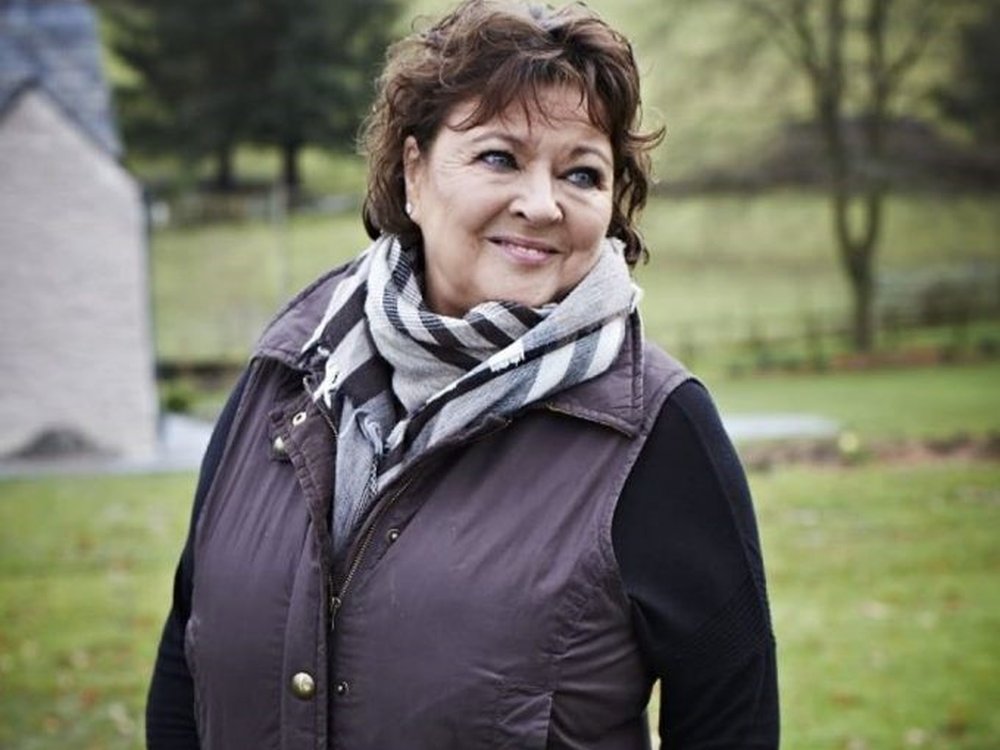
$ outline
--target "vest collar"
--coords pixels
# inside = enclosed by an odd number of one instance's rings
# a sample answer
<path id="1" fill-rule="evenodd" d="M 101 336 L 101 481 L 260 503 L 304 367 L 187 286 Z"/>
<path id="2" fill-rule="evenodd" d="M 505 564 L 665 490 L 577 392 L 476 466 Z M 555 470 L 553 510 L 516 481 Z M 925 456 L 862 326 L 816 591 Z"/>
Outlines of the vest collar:
<path id="1" fill-rule="evenodd" d="M 607 426 L 633 437 L 640 431 L 644 417 L 644 350 L 638 313 L 633 313 L 629 318 L 623 343 L 618 355 L 609 369 L 597 377 L 574 386 L 556 394 L 545 401 L 542 406 L 557 412 Z"/>
<path id="2" fill-rule="evenodd" d="M 269 358 L 295 370 L 307 371 L 311 370 L 311 357 L 301 349 L 312 335 L 323 314 L 334 289 L 350 266 L 346 265 L 334 269 L 322 276 L 288 302 L 267 327 L 253 350 L 252 358 Z"/>

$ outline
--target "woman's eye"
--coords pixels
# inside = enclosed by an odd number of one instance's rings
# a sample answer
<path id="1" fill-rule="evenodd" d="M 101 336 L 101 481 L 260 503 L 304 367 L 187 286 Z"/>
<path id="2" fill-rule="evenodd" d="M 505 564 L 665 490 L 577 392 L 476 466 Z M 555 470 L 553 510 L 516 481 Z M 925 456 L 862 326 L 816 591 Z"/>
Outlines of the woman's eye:
<path id="1" fill-rule="evenodd" d="M 517 165 L 514 157 L 510 152 L 495 150 L 483 152 L 477 158 L 488 166 L 501 169 L 514 169 Z"/>
<path id="2" fill-rule="evenodd" d="M 570 183 L 578 187 L 587 189 L 599 187 L 602 183 L 601 174 L 599 170 L 592 168 L 575 168 L 567 173 L 566 178 Z"/>

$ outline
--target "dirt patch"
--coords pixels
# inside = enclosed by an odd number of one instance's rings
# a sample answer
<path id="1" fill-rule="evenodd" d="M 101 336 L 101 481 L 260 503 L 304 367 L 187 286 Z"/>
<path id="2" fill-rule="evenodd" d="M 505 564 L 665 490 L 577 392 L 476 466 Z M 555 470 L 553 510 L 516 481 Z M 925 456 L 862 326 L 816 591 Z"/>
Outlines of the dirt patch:
<path id="1" fill-rule="evenodd" d="M 740 445 L 738 450 L 744 465 L 751 471 L 767 471 L 778 466 L 792 464 L 810 464 L 822 466 L 842 467 L 874 463 L 913 465 L 941 461 L 1000 461 L 1000 432 L 977 436 L 961 434 L 948 437 L 921 440 L 887 441 L 865 444 L 850 432 L 835 439 L 772 441 Z"/>

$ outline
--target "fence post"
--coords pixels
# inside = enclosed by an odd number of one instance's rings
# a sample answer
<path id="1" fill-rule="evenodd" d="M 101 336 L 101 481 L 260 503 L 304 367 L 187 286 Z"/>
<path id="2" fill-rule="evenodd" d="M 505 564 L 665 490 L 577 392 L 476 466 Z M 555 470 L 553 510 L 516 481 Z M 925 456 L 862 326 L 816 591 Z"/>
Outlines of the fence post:
<path id="1" fill-rule="evenodd" d="M 275 281 L 277 298 L 275 308 L 279 308 L 291 294 L 290 265 L 288 242 L 288 201 L 287 188 L 279 182 L 273 185 L 269 193 L 269 214 L 273 230 L 276 264 L 277 268 Z"/>

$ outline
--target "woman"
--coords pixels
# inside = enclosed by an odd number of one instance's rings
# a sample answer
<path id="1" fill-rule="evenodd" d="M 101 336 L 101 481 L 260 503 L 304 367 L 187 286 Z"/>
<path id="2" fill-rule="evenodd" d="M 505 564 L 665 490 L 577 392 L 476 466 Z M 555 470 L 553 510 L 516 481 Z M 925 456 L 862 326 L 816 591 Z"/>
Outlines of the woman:
<path id="1" fill-rule="evenodd" d="M 579 4 L 559 10 L 472 0 L 432 27 L 394 46 L 364 135 L 371 169 L 364 221 L 375 242 L 353 262 L 321 278 L 297 297 L 267 329 L 221 418 L 205 460 L 149 697 L 147 737 L 152 748 L 648 748 L 645 709 L 654 680 L 663 682 L 660 736 L 670 748 L 772 748 L 778 733 L 774 653 L 754 518 L 743 474 L 707 394 L 679 364 L 642 339 L 629 270 L 646 251 L 634 223 L 648 191 L 648 153 L 660 135 L 639 133 L 639 82 L 629 43 Z"/>

